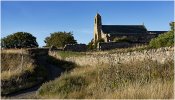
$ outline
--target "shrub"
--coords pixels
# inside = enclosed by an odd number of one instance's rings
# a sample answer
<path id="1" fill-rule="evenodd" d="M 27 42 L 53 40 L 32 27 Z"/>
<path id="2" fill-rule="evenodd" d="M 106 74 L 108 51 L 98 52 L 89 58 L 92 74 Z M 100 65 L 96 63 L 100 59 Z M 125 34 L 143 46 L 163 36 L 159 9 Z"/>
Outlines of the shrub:
<path id="1" fill-rule="evenodd" d="M 172 46 L 174 43 L 174 33 L 170 31 L 171 32 L 163 33 L 165 34 L 161 34 L 156 38 L 152 39 L 149 44 L 151 46 L 149 47 L 157 48 L 169 46 Z"/>
<path id="2" fill-rule="evenodd" d="M 163 34 L 161 34 L 156 38 L 152 39 L 149 44 L 150 47 L 154 48 L 158 48 L 163 47 L 170 46 L 174 45 L 174 22 L 172 22 L 170 23 L 171 29 L 170 31 Z"/>

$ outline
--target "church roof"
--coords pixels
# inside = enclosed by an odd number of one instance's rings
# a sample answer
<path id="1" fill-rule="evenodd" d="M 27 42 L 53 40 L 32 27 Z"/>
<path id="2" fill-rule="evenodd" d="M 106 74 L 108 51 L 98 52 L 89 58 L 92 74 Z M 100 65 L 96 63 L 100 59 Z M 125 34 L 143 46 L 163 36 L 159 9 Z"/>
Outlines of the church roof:
<path id="1" fill-rule="evenodd" d="M 134 34 L 147 33 L 147 29 L 143 26 L 145 25 L 102 25 L 102 31 L 106 34 L 115 34 L 113 35 L 118 34 L 123 34 L 121 33 L 130 34 Z"/>
<path id="2" fill-rule="evenodd" d="M 148 31 L 148 33 L 153 34 L 161 34 L 169 31 Z"/>

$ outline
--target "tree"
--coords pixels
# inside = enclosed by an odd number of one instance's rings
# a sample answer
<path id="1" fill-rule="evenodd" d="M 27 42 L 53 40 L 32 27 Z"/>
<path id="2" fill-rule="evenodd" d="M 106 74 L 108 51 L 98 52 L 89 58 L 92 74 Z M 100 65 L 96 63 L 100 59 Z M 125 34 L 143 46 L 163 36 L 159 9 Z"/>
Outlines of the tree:
<path id="1" fill-rule="evenodd" d="M 102 38 L 100 39 L 94 43 L 94 39 L 93 39 L 89 42 L 87 46 L 88 46 L 88 50 L 98 49 L 97 48 L 98 43 L 101 43 L 106 41 Z"/>
<path id="2" fill-rule="evenodd" d="M 158 48 L 168 46 L 172 46 L 174 43 L 174 22 L 172 22 L 170 23 L 171 29 L 170 31 L 163 34 L 161 34 L 156 38 L 152 39 L 149 44 L 151 46 L 149 47 Z"/>
<path id="3" fill-rule="evenodd" d="M 170 24 L 171 28 L 171 31 L 174 31 L 175 29 L 174 24 L 175 26 L 175 22 L 171 22 Z"/>
<path id="4" fill-rule="evenodd" d="M 25 32 L 16 32 L 16 33 L 9 35 L 1 39 L 1 46 L 7 48 L 27 48 L 38 47 L 38 43 L 36 41 L 36 36 L 35 38 L 32 34 Z"/>
<path id="5" fill-rule="evenodd" d="M 88 43 L 87 48 L 88 46 L 88 50 L 93 50 L 94 48 L 93 43 L 93 39 Z"/>
<path id="6" fill-rule="evenodd" d="M 59 47 L 57 48 L 61 47 L 64 47 L 66 43 L 67 44 L 76 44 L 77 42 L 74 38 L 72 33 L 70 32 L 53 32 L 55 33 L 51 33 L 50 36 L 45 38 L 44 42 L 45 42 L 47 47 L 54 46 Z"/>

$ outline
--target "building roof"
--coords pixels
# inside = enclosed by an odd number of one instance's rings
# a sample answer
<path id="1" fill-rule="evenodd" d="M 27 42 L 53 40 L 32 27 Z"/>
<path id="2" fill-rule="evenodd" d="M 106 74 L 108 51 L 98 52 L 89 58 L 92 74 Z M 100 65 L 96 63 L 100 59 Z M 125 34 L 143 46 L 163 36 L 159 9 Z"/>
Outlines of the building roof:
<path id="1" fill-rule="evenodd" d="M 161 34 L 169 31 L 148 31 L 149 34 Z"/>
<path id="2" fill-rule="evenodd" d="M 138 34 L 145 33 L 143 34 L 147 33 L 147 29 L 143 26 L 145 25 L 102 25 L 102 30 L 105 34 L 109 34 L 113 35 L 118 34 Z"/>

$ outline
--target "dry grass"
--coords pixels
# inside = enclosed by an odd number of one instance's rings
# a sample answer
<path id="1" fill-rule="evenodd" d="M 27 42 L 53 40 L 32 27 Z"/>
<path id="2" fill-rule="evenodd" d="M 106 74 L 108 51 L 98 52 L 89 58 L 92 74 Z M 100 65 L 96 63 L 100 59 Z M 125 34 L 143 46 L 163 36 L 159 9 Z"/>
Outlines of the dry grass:
<path id="1" fill-rule="evenodd" d="M 19 49 L 11 49 L 7 50 L 2 50 L 1 55 L 1 93 L 4 94 L 9 94 L 9 93 L 17 91 L 21 89 L 30 87 L 34 85 L 43 80 L 44 79 L 38 80 L 37 77 L 42 77 L 41 72 L 43 71 L 42 68 L 37 66 L 36 63 L 35 59 L 30 55 L 24 52 L 26 52 L 24 49 L 23 53 L 23 61 L 22 58 L 21 50 Z"/>
<path id="2" fill-rule="evenodd" d="M 154 99 L 173 99 L 174 92 L 173 91 L 173 82 L 167 81 L 168 82 L 163 82 L 159 80 L 155 81 L 154 81 L 148 84 L 146 84 L 142 86 L 140 85 L 142 84 L 138 83 L 127 86 L 127 88 L 117 91 L 117 90 L 110 94 L 105 97 L 106 98 L 110 98 L 127 99 L 136 99 L 134 98 L 141 99 L 151 99 L 149 98 Z"/>
<path id="3" fill-rule="evenodd" d="M 31 55 L 23 54 L 23 62 L 22 60 L 22 56 L 21 54 L 17 52 L 17 49 L 16 51 L 12 53 L 11 51 L 9 54 L 8 50 L 6 53 L 6 51 L 1 53 L 1 80 L 7 80 L 11 78 L 12 77 L 16 76 L 16 77 L 21 75 L 22 74 L 26 71 L 28 71 L 32 73 L 34 69 L 34 68 L 36 65 L 34 64 L 34 60 L 29 56 Z"/>
<path id="4" fill-rule="evenodd" d="M 173 90 L 174 72 L 173 73 L 174 65 L 173 67 L 174 63 L 173 61 L 162 64 L 150 60 L 146 60 L 141 62 L 129 62 L 124 64 L 112 65 L 103 65 L 95 66 L 89 67 L 91 66 L 78 67 L 73 70 L 69 73 L 65 73 L 59 78 L 53 81 L 46 83 L 39 89 L 38 93 L 38 97 L 41 98 L 55 98 L 64 99 L 68 98 L 75 99 L 84 99 L 82 98 L 91 99 L 168 99 L 173 98 L 173 94 L 174 94 Z"/>
<path id="5" fill-rule="evenodd" d="M 8 54 L 6 53 L 11 54 L 9 53 L 19 54 L 24 53 L 22 54 L 27 54 L 26 50 L 28 49 L 7 49 L 3 50 L 2 48 L 1 53 L 4 53 Z"/>

